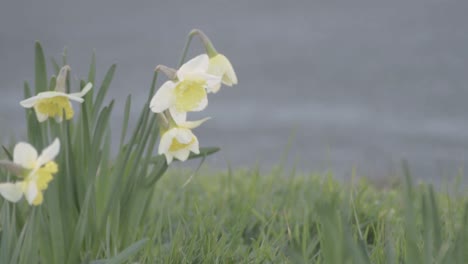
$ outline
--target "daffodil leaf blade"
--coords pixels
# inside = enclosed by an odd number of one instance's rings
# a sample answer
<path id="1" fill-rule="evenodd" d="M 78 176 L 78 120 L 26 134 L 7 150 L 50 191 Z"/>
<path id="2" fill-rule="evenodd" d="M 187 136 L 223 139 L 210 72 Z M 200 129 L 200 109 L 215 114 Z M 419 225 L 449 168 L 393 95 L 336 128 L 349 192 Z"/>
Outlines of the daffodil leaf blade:
<path id="1" fill-rule="evenodd" d="M 192 159 L 204 157 L 211 155 L 221 150 L 217 147 L 203 147 L 201 148 L 200 149 L 200 153 L 198 154 L 190 153 L 189 158 L 187 159 Z"/>
<path id="2" fill-rule="evenodd" d="M 96 59 L 95 52 L 93 51 L 91 59 L 91 63 L 89 69 L 88 75 L 87 79 L 89 83 L 90 82 L 94 84 L 95 80 L 96 72 Z"/>
<path id="3" fill-rule="evenodd" d="M 127 133 L 128 128 L 128 124 L 130 115 L 131 103 L 131 95 L 128 95 L 126 101 L 124 111 L 124 117 L 122 127 L 122 131 L 120 141 L 120 148 L 122 148 L 124 143 L 125 138 Z"/>
<path id="4" fill-rule="evenodd" d="M 12 161 L 13 159 L 13 157 L 6 147 L 2 145 L 2 149 L 3 149 L 8 158 L 8 160 Z"/>
<path id="5" fill-rule="evenodd" d="M 46 63 L 44 54 L 43 49 L 40 43 L 36 41 L 35 46 L 35 86 L 36 94 L 47 90 L 47 78 Z"/>
<path id="6" fill-rule="evenodd" d="M 116 64 L 113 64 L 109 69 L 106 74 L 97 94 L 96 97 L 94 104 L 94 112 L 99 110 L 102 105 L 103 102 L 109 88 L 115 72 L 116 68 Z"/>

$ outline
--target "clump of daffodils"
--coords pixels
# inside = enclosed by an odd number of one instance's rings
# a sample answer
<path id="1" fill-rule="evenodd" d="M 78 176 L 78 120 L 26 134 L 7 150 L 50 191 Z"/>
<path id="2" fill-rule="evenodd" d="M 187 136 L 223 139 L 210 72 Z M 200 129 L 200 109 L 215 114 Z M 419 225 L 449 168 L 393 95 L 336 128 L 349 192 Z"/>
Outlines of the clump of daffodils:
<path id="1" fill-rule="evenodd" d="M 192 130 L 210 118 L 205 118 L 195 121 L 187 121 L 187 114 L 204 110 L 208 104 L 208 94 L 218 92 L 223 84 L 229 86 L 237 84 L 237 77 L 229 60 L 223 55 L 217 52 L 206 35 L 201 30 L 193 30 L 189 35 L 190 40 L 195 34 L 200 37 L 205 47 L 206 53 L 196 56 L 180 66 L 177 70 L 162 65 L 156 66 L 156 71 L 165 73 L 169 80 L 163 83 L 152 98 L 149 106 L 151 111 L 157 114 L 160 133 L 160 141 L 158 153 L 165 156 L 166 163 L 169 164 L 175 159 L 182 161 L 188 160 L 190 153 L 200 154 L 199 142 Z M 60 142 L 57 137 L 51 145 L 45 148 L 39 156 L 35 148 L 28 143 L 20 142 L 14 148 L 12 160 L 0 160 L 0 167 L 6 170 L 17 179 L 16 181 L 0 183 L 0 196 L 11 202 L 19 202 L 24 196 L 28 203 L 35 206 L 42 204 L 44 197 L 44 192 L 58 170 L 58 166 L 54 160 L 60 151 Z M 70 66 L 64 65 L 55 80 L 55 90 L 42 92 L 34 96 L 21 101 L 20 105 L 26 108 L 33 108 L 38 121 L 41 123 L 52 117 L 59 123 L 73 118 L 74 112 L 71 101 L 83 103 L 83 98 L 92 88 L 93 84 L 87 83 L 80 92 L 72 93 L 67 93 L 67 76 L 70 70 Z"/>
<path id="2" fill-rule="evenodd" d="M 43 201 L 43 192 L 47 189 L 49 182 L 53 179 L 53 175 L 58 172 L 58 165 L 53 161 L 59 152 L 60 146 L 60 141 L 56 138 L 53 143 L 42 151 L 43 152 L 39 155 L 34 147 L 27 143 L 21 142 L 15 145 L 13 156 L 13 161 L 4 160 L 0 161 L 0 165 L 18 177 L 20 180 L 13 183 L 0 183 L 0 195 L 4 197 L 7 200 L 13 202 L 18 202 L 24 195 L 29 205 L 40 205 Z"/>
<path id="3" fill-rule="evenodd" d="M 219 91 L 222 83 L 228 86 L 237 85 L 237 77 L 231 64 L 225 56 L 217 52 L 208 38 L 201 30 L 194 30 L 189 34 L 190 38 L 194 35 L 199 35 L 204 43 L 206 54 L 202 54 L 195 57 L 184 64 L 177 70 L 161 65 L 157 66 L 155 70 L 165 73 L 170 80 L 166 81 L 158 90 L 150 102 L 150 109 L 154 112 L 158 114 L 161 133 L 161 138 L 158 152 L 165 155 L 167 163 L 170 164 L 174 158 L 184 162 L 189 156 L 190 152 L 197 154 L 199 153 L 199 145 L 198 140 L 191 130 L 192 129 L 201 125 L 207 118 L 197 121 L 187 121 L 187 113 L 202 111 L 207 107 L 208 103 L 207 93 L 215 93 Z"/>
<path id="4" fill-rule="evenodd" d="M 92 87 L 91 83 L 86 84 L 84 88 L 80 92 L 67 94 L 66 91 L 66 80 L 68 71 L 70 71 L 70 67 L 67 65 L 62 67 L 56 80 L 56 86 L 54 91 L 50 91 L 42 92 L 30 98 L 24 100 L 20 102 L 20 105 L 26 108 L 34 108 L 38 122 L 45 122 L 49 117 L 54 118 L 58 123 L 62 122 L 64 115 L 66 120 L 71 120 L 75 114 L 70 101 L 81 103 L 85 100 L 83 98 Z"/>

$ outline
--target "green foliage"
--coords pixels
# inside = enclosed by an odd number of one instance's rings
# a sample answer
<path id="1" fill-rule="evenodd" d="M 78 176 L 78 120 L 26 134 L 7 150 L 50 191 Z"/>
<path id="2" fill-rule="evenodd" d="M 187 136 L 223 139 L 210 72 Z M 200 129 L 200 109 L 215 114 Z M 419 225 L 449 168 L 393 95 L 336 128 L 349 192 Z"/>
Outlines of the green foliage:
<path id="1" fill-rule="evenodd" d="M 148 229 L 154 243 L 146 247 L 134 260 L 144 263 L 464 263 L 468 256 L 466 237 L 468 233 L 467 196 L 455 196 L 435 192 L 431 186 L 421 185 L 412 188 L 411 180 L 401 186 L 381 190 L 364 179 L 350 185 L 336 181 L 329 175 L 285 175 L 275 172 L 260 175 L 257 170 L 222 173 L 203 173 L 186 186 L 182 187 L 188 173 L 172 172 L 159 182 L 155 196 L 157 203 L 152 203 L 149 209 L 157 218 Z M 445 207 L 449 202 L 451 208 Z"/>

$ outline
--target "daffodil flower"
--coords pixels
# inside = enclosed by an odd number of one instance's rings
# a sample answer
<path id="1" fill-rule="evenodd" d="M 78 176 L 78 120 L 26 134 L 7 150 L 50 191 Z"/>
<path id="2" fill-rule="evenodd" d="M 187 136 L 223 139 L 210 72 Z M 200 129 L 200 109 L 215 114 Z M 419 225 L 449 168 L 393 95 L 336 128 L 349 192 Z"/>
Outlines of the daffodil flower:
<path id="1" fill-rule="evenodd" d="M 214 89 L 220 84 L 221 78 L 207 73 L 209 65 L 209 57 L 205 53 L 192 59 L 181 66 L 176 73 L 176 80 L 171 80 L 164 83 L 158 90 L 150 102 L 150 107 L 153 112 L 160 113 L 168 109 L 176 123 L 180 123 L 186 120 L 186 116 L 187 112 L 198 111 L 205 109 L 208 103 L 207 96 L 207 91 L 210 91 Z"/>
<path id="2" fill-rule="evenodd" d="M 235 72 L 232 65 L 228 59 L 223 55 L 218 53 L 209 59 L 209 68 L 207 72 L 210 74 L 221 77 L 222 82 L 224 85 L 231 86 L 237 84 L 238 80 Z M 222 85 L 220 83 L 216 86 L 213 86 L 209 92 L 217 93 Z"/>
<path id="3" fill-rule="evenodd" d="M 7 200 L 13 202 L 18 202 L 24 195 L 29 205 L 40 205 L 43 201 L 43 191 L 47 189 L 49 183 L 53 178 L 53 174 L 58 173 L 58 166 L 53 160 L 58 154 L 60 147 L 60 143 L 58 139 L 55 139 L 53 143 L 42 151 L 42 152 L 39 156 L 35 148 L 28 143 L 20 142 L 15 146 L 13 156 L 13 162 L 3 161 L 0 165 L 6 168 L 17 168 L 12 171 L 18 174 L 16 175 L 24 180 L 13 183 L 0 183 L 0 195 L 4 197 Z"/>
<path id="4" fill-rule="evenodd" d="M 224 55 L 217 52 L 212 43 L 205 33 L 198 29 L 195 29 L 190 32 L 190 38 L 194 35 L 198 35 L 203 43 L 208 56 L 209 56 L 209 67 L 206 73 L 217 76 L 221 78 L 222 84 L 229 86 L 235 85 L 238 82 L 237 77 L 232 65 L 228 59 Z M 208 92 L 214 93 L 218 92 L 221 86 L 221 82 L 217 85 L 213 86 L 208 89 Z"/>
<path id="5" fill-rule="evenodd" d="M 43 122 L 52 116 L 58 122 L 62 122 L 64 112 L 65 114 L 65 119 L 70 120 L 75 115 L 70 101 L 75 101 L 81 103 L 85 100 L 83 98 L 92 87 L 92 83 L 89 83 L 83 88 L 81 92 L 67 94 L 65 91 L 66 75 L 70 68 L 68 65 L 61 69 L 57 78 L 55 90 L 51 91 L 42 92 L 30 98 L 24 100 L 20 102 L 21 106 L 28 108 L 34 108 L 38 121 Z"/>
<path id="6" fill-rule="evenodd" d="M 200 154 L 199 147 L 199 143 L 197 138 L 190 129 L 196 128 L 210 118 L 206 118 L 201 120 L 195 121 L 185 121 L 181 123 L 171 127 L 167 130 L 163 132 L 160 140 L 160 144 L 158 150 L 158 154 L 164 154 L 166 158 L 167 164 L 170 164 L 173 160 L 175 158 L 181 161 L 184 161 L 188 159 L 190 152 L 192 152 L 196 154 Z"/>

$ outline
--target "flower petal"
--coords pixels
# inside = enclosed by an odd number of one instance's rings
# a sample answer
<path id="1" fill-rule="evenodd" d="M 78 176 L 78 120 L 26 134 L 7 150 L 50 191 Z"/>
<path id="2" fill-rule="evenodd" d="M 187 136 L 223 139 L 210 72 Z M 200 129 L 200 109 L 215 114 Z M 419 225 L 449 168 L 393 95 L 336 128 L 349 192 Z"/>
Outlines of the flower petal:
<path id="1" fill-rule="evenodd" d="M 84 99 L 80 97 L 70 94 L 63 95 L 66 97 L 70 100 L 80 103 L 83 103 L 84 101 Z"/>
<path id="2" fill-rule="evenodd" d="M 197 138 L 195 136 L 194 138 L 194 142 L 187 148 L 191 151 L 196 154 L 200 154 L 199 147 L 199 143 Z"/>
<path id="3" fill-rule="evenodd" d="M 219 82 L 210 86 L 207 85 L 207 89 L 206 87 L 208 93 L 216 93 L 220 90 L 221 86 L 221 82 Z"/>
<path id="4" fill-rule="evenodd" d="M 174 89 L 176 85 L 177 84 L 172 81 L 167 81 L 161 86 L 153 97 L 150 103 L 150 108 L 153 112 L 157 113 L 161 113 L 162 112 L 168 108 L 173 105 L 175 100 Z"/>
<path id="5" fill-rule="evenodd" d="M 209 66 L 209 58 L 207 54 L 201 54 L 188 61 L 180 67 L 178 71 L 177 72 L 177 76 L 180 81 L 185 79 L 185 76 L 192 73 L 197 72 L 206 72 Z"/>
<path id="6" fill-rule="evenodd" d="M 63 120 L 63 116 L 61 115 L 57 115 L 55 116 L 55 120 L 57 123 L 61 123 Z"/>
<path id="7" fill-rule="evenodd" d="M 38 155 L 36 149 L 31 145 L 27 143 L 23 142 L 18 142 L 15 146 L 13 153 L 13 162 L 20 165 L 24 168 L 29 169 L 33 169 L 37 159 Z"/>
<path id="8" fill-rule="evenodd" d="M 186 161 L 188 159 L 190 152 L 190 150 L 186 149 L 181 149 L 183 150 L 179 150 L 172 153 L 174 157 L 181 161 Z"/>
<path id="9" fill-rule="evenodd" d="M 31 97 L 27 99 L 20 101 L 20 104 L 22 107 L 29 108 L 33 107 L 40 98 L 36 97 L 38 96 L 34 96 L 32 97 Z"/>
<path id="10" fill-rule="evenodd" d="M 160 143 L 158 149 L 158 154 L 166 154 L 168 151 L 172 142 L 173 136 L 174 138 L 174 132 L 176 132 L 172 129 L 170 130 L 169 130 L 162 135 L 160 139 Z"/>
<path id="11" fill-rule="evenodd" d="M 35 182 L 34 181 L 30 181 L 27 186 L 26 188 L 25 195 L 27 200 L 30 205 L 32 205 L 35 199 L 39 192 L 39 190 L 38 190 Z"/>
<path id="12" fill-rule="evenodd" d="M 48 119 L 48 115 L 46 114 L 44 114 L 36 110 L 35 109 L 35 113 L 37 118 L 39 122 L 43 122 L 47 120 Z"/>
<path id="13" fill-rule="evenodd" d="M 69 94 L 69 98 L 73 100 L 71 97 L 75 97 L 80 98 L 84 97 L 92 88 L 93 87 L 92 83 L 87 83 L 85 86 L 80 92 L 76 93 L 71 93 Z"/>
<path id="14" fill-rule="evenodd" d="M 177 124 L 179 124 L 185 122 L 187 117 L 187 113 L 185 112 L 181 112 L 177 111 L 176 107 L 170 107 L 169 110 L 170 113 L 172 118 L 175 122 Z"/>
<path id="15" fill-rule="evenodd" d="M 208 103 L 208 99 L 206 95 L 205 97 L 204 97 L 199 101 L 197 106 L 194 108 L 190 110 L 192 111 L 200 111 L 204 110 L 207 107 Z"/>
<path id="16" fill-rule="evenodd" d="M 22 197 L 23 196 L 23 192 L 20 183 L 0 183 L 0 195 L 2 196 L 7 200 L 11 202 L 15 202 L 19 201 Z"/>
<path id="17" fill-rule="evenodd" d="M 191 121 L 190 121 L 181 122 L 178 126 L 186 128 L 191 129 L 195 128 L 199 126 L 206 121 L 210 119 L 211 119 L 211 117 L 207 117 L 199 120 Z"/>
<path id="18" fill-rule="evenodd" d="M 224 85 L 232 86 L 233 84 L 237 84 L 237 77 L 234 70 L 232 65 L 228 59 L 223 55 L 222 54 L 218 54 L 214 57 L 210 58 L 210 63 L 209 68 L 207 72 L 214 75 L 222 77 L 222 81 Z"/>
<path id="19" fill-rule="evenodd" d="M 56 84 L 55 91 L 65 93 L 66 89 L 66 79 L 68 71 L 70 71 L 70 66 L 66 65 L 60 69 L 60 70 L 58 75 L 56 79 Z"/>
<path id="20" fill-rule="evenodd" d="M 190 129 L 178 128 L 174 128 L 175 132 L 176 130 L 175 136 L 176 140 L 180 143 L 185 144 L 189 144 L 195 136 L 194 135 L 191 131 Z"/>
<path id="21" fill-rule="evenodd" d="M 43 150 L 41 154 L 37 159 L 37 167 L 40 167 L 46 163 L 53 160 L 58 154 L 60 150 L 60 142 L 58 138 L 56 138 L 52 144 Z"/>

